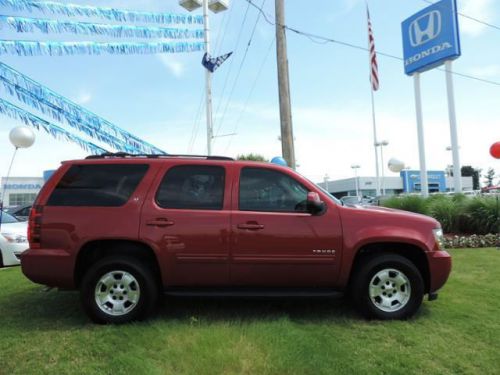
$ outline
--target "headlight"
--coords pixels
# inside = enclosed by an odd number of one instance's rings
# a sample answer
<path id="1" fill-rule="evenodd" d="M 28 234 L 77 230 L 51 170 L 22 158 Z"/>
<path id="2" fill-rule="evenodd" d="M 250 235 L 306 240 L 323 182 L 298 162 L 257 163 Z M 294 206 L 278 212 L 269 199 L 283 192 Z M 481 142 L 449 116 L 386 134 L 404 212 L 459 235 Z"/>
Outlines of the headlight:
<path id="1" fill-rule="evenodd" d="M 438 247 L 440 250 L 444 249 L 444 237 L 443 232 L 441 228 L 435 228 L 437 229 L 433 229 L 433 232 L 435 240 L 438 245 Z"/>
<path id="2" fill-rule="evenodd" d="M 1 233 L 2 236 L 10 243 L 27 243 L 27 236 L 19 234 L 9 233 Z"/>

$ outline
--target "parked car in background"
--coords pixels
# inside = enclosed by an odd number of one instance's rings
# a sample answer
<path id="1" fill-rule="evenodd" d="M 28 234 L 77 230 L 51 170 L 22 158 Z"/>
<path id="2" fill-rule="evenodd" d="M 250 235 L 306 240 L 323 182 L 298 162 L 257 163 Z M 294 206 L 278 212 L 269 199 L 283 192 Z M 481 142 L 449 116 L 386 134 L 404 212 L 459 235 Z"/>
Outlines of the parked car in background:
<path id="1" fill-rule="evenodd" d="M 339 199 L 346 205 L 356 205 L 367 206 L 374 205 L 375 203 L 375 199 L 374 197 L 364 196 L 344 196 Z"/>
<path id="2" fill-rule="evenodd" d="M 20 264 L 20 256 L 29 246 L 27 239 L 27 222 L 22 222 L 6 212 L 2 212 L 2 216 L 0 230 L 0 267 L 18 265 Z"/>
<path id="3" fill-rule="evenodd" d="M 31 211 L 32 204 L 27 204 L 29 205 L 17 206 L 8 208 L 4 211 L 15 217 L 19 220 L 22 221 L 27 221 L 29 217 L 30 209 Z"/>

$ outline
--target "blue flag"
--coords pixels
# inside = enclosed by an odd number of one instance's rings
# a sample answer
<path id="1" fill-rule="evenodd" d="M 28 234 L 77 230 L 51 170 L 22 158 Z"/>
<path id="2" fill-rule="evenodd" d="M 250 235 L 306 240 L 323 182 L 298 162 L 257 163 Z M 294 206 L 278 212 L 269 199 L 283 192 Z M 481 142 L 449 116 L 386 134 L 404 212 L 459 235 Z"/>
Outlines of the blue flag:
<path id="1" fill-rule="evenodd" d="M 202 65 L 211 72 L 213 73 L 218 67 L 222 65 L 222 63 L 230 57 L 233 52 L 229 52 L 229 53 L 222 55 L 218 57 L 212 58 L 206 53 L 204 55 L 202 61 Z"/>

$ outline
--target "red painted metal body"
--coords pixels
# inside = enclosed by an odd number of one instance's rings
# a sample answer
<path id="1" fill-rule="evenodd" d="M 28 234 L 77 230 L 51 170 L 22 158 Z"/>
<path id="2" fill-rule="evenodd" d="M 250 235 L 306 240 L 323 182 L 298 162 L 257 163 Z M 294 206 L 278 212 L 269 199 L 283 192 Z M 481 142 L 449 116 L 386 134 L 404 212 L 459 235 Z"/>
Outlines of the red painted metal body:
<path id="1" fill-rule="evenodd" d="M 99 240 L 127 240 L 142 243 L 152 249 L 158 263 L 164 287 L 192 287 L 196 286 L 231 287 L 325 287 L 341 290 L 347 286 L 356 254 L 367 245 L 379 244 L 410 245 L 422 252 L 427 260 L 430 276 L 428 292 L 433 292 L 442 287 L 451 271 L 451 258 L 447 253 L 438 249 L 432 231 L 440 225 L 429 217 L 381 208 L 354 208 L 338 204 L 312 183 L 290 169 L 270 164 L 238 161 L 224 161 L 181 158 L 148 159 L 142 158 L 121 158 L 71 161 L 64 163 L 43 188 L 35 204 L 43 207 L 39 249 L 34 246 L 23 254 L 21 263 L 24 274 L 34 282 L 64 288 L 75 288 L 75 269 L 79 251 L 89 242 Z M 126 204 L 119 207 L 52 207 L 45 204 L 58 181 L 71 164 L 136 163 L 149 165 L 148 171 Z M 240 172 L 244 166 L 250 166 L 277 170 L 290 176 L 311 191 L 317 192 L 327 209 L 317 216 L 307 213 L 240 211 L 238 201 Z M 162 209 L 155 201 L 156 191 L 165 173 L 172 167 L 180 165 L 216 165 L 226 169 L 223 210 Z"/>

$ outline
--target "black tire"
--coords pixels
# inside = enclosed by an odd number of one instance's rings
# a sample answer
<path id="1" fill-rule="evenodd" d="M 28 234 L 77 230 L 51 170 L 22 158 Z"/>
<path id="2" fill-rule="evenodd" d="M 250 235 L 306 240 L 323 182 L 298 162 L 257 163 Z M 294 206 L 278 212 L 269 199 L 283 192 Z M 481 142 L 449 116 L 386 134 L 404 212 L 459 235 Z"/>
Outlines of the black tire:
<path id="1" fill-rule="evenodd" d="M 374 255 L 366 258 L 356 269 L 352 279 L 350 291 L 352 299 L 361 314 L 370 319 L 374 318 L 382 320 L 401 319 L 407 319 L 413 316 L 418 310 L 422 303 L 424 292 L 424 283 L 418 268 L 408 259 L 398 255 L 385 253 Z M 391 284 L 391 280 L 395 279 L 408 281 L 400 286 Z M 383 274 L 387 275 L 389 285 L 381 281 L 379 275 L 383 278 Z M 370 286 L 374 287 L 372 296 L 370 290 Z"/>
<path id="2" fill-rule="evenodd" d="M 142 320 L 149 316 L 154 310 L 158 301 L 159 289 L 152 270 L 138 259 L 126 256 L 111 256 L 98 261 L 89 268 L 84 276 L 80 286 L 81 301 L 84 310 L 93 322 L 100 324 L 121 324 L 138 320 Z M 99 304 L 96 299 L 96 290 L 98 282 L 104 294 L 115 300 Z M 105 275 L 112 277 L 117 283 L 107 288 L 102 281 Z M 113 314 L 114 307 L 120 304 L 126 311 Z M 135 292 L 136 301 L 131 302 L 128 297 Z M 122 302 L 118 300 L 126 299 Z"/>

